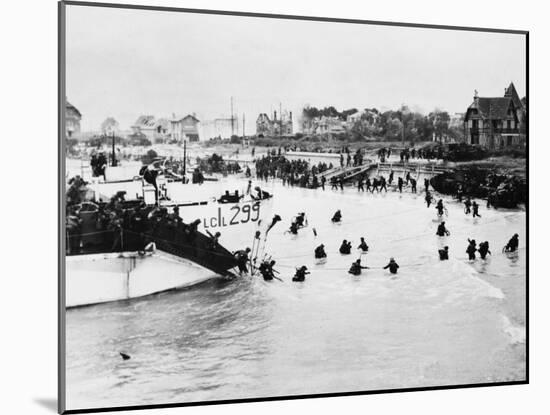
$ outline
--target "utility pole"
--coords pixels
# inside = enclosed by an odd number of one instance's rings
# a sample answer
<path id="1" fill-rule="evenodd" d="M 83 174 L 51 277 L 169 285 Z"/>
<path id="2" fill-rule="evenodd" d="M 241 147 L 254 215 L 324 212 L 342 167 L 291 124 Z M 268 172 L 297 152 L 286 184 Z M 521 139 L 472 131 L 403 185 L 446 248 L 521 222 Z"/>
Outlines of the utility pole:
<path id="1" fill-rule="evenodd" d="M 282 111 L 282 104 L 280 101 L 279 123 L 280 125 L 279 136 L 281 140 L 282 134 L 283 123 L 282 118 L 283 120 Z"/>
<path id="2" fill-rule="evenodd" d="M 112 137 L 112 167 L 116 167 L 117 165 L 115 151 L 115 134 L 113 130 Z"/>
<path id="3" fill-rule="evenodd" d="M 183 166 L 182 183 L 183 184 L 185 184 L 186 174 L 186 141 L 184 137 L 184 149 Z"/>
<path id="4" fill-rule="evenodd" d="M 243 134 L 243 140 L 245 137 L 245 115 L 243 112 L 243 130 L 242 128 Z"/>
<path id="5" fill-rule="evenodd" d="M 230 98 L 231 112 L 231 134 L 233 137 L 234 133 L 234 123 L 233 106 L 233 97 Z"/>
<path id="6" fill-rule="evenodd" d="M 401 112 L 402 124 L 402 144 L 404 147 L 405 143 L 405 126 L 404 111 Z"/>

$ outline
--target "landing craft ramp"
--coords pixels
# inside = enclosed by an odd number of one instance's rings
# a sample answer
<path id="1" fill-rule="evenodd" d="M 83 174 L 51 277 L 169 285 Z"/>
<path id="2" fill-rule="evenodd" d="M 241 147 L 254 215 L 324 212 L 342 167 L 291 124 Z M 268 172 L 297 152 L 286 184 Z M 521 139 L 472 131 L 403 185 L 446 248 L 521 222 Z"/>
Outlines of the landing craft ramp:
<path id="1" fill-rule="evenodd" d="M 366 160 L 365 164 L 359 166 L 347 167 L 336 167 L 319 174 L 319 178 L 324 177 L 328 180 L 335 178 L 340 178 L 345 182 L 356 178 L 360 175 L 372 171 L 376 171 L 376 175 L 378 175 L 382 172 L 388 172 L 393 170 L 398 175 L 404 175 L 408 172 L 414 174 L 418 177 L 421 174 L 432 177 L 445 172 L 451 172 L 455 170 L 453 168 L 432 163 L 404 163 L 400 162 L 394 163 L 374 163 L 370 160 Z"/>
<path id="2" fill-rule="evenodd" d="M 342 178 L 344 182 L 356 177 L 361 174 L 362 174 L 375 167 L 375 165 L 368 163 L 357 166 L 351 167 L 339 167 L 331 169 L 322 173 L 317 176 L 324 177 L 328 180 L 335 178 Z"/>
<path id="3" fill-rule="evenodd" d="M 377 163 L 376 168 L 377 168 L 377 172 L 382 171 L 389 171 L 393 170 L 395 173 L 405 173 L 407 172 L 426 175 L 433 176 L 446 172 L 451 172 L 455 169 L 446 166 L 438 165 L 434 163 L 407 163 L 399 162 L 397 163 Z"/>
<path id="4" fill-rule="evenodd" d="M 364 166 L 357 166 L 353 167 L 344 167 L 336 168 L 332 171 L 327 174 L 323 176 L 328 180 L 329 180 L 335 177 L 345 176 L 345 175 L 354 173 L 361 169 Z"/>
<path id="5" fill-rule="evenodd" d="M 333 168 L 326 170 L 322 172 L 317 175 L 319 178 L 323 177 L 327 177 L 342 170 L 342 168 L 340 167 L 333 167 Z"/>
<path id="6" fill-rule="evenodd" d="M 359 166 L 360 168 L 354 171 L 344 175 L 343 178 L 344 182 L 354 178 L 374 168 L 375 166 L 371 164 L 367 164 L 365 165 Z"/>

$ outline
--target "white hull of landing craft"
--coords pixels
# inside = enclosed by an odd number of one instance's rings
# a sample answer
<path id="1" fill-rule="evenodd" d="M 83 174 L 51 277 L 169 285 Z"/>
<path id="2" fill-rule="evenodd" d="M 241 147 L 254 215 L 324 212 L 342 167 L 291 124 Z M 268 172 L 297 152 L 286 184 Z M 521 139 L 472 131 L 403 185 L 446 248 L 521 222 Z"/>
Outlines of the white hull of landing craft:
<path id="1" fill-rule="evenodd" d="M 141 255 L 136 252 L 97 254 L 79 255 L 66 257 L 66 307 L 74 307 L 137 298 L 165 291 L 192 286 L 214 278 L 221 278 L 220 275 L 197 264 L 188 260 L 158 250 L 152 253 Z"/>

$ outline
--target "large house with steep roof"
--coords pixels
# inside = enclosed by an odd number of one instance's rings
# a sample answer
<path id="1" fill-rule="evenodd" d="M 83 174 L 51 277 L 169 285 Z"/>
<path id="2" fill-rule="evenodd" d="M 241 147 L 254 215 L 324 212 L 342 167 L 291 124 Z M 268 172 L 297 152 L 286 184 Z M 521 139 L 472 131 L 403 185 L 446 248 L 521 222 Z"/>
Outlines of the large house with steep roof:
<path id="1" fill-rule="evenodd" d="M 464 117 L 464 124 L 465 138 L 467 143 L 481 145 L 492 149 L 503 148 L 513 146 L 520 146 L 525 144 L 525 133 L 526 109 L 522 100 L 521 101 L 512 82 L 509 87 L 505 89 L 505 93 L 503 97 L 479 97 L 476 90 L 473 103 L 468 108 Z"/>
<path id="2" fill-rule="evenodd" d="M 526 130 L 527 115 L 526 98 L 524 96 L 521 100 L 512 81 L 509 86 L 505 90 L 505 97 L 511 98 L 516 108 L 519 121 L 520 134 L 525 134 Z"/>

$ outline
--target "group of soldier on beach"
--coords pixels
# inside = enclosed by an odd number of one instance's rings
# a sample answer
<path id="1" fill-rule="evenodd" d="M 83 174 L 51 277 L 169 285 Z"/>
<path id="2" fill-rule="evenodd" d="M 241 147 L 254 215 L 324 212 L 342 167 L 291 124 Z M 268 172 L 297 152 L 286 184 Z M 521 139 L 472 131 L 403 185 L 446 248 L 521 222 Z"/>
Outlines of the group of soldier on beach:
<path id="1" fill-rule="evenodd" d="M 424 182 L 425 201 L 428 208 L 434 203 L 440 222 L 435 233 L 439 237 L 446 237 L 451 235 L 446 226 L 446 222 L 441 220 L 444 215 L 448 216 L 448 211 L 441 198 L 436 203 L 430 189 L 430 180 L 426 178 Z M 358 191 L 376 192 L 387 191 L 387 184 L 391 184 L 394 180 L 394 171 L 392 170 L 387 181 L 384 176 L 363 180 L 361 175 L 357 180 L 357 187 Z M 488 241 L 482 241 L 478 245 L 474 239 L 469 239 L 466 251 L 469 261 L 476 260 L 476 252 L 478 252 L 481 259 L 485 260 L 491 254 Z M 369 248 L 362 236 L 358 249 L 361 254 L 358 259 L 353 262 L 348 272 L 353 275 L 360 275 L 362 270 L 371 268 L 361 263 L 362 254 L 366 254 Z M 458 199 L 464 206 L 464 213 L 475 218 L 481 218 L 479 211 L 480 205 L 469 197 Z M 262 262 L 258 270 L 265 280 L 273 280 L 277 272 L 274 268 L 276 262 L 270 259 Z M 287 232 L 296 235 L 300 229 L 306 225 L 307 220 L 304 212 L 299 212 L 293 219 Z M 416 193 L 416 180 L 407 172 L 404 178 L 398 176 L 396 190 L 401 192 L 404 186 L 410 185 L 412 193 Z M 517 251 L 519 246 L 519 235 L 515 233 L 502 250 L 506 253 L 513 253 Z M 314 249 L 314 259 L 320 263 L 326 261 L 327 255 L 324 244 L 321 244 Z M 304 281 L 308 271 L 307 266 L 303 265 L 296 268 L 296 272 L 293 281 Z M 344 239 L 338 251 L 342 255 L 351 255 L 352 242 Z M 399 266 L 393 257 L 383 269 L 389 269 L 390 273 L 395 275 L 398 271 Z M 449 260 L 449 247 L 445 246 L 438 250 L 439 260 Z M 342 179 L 331 180 L 332 189 L 345 190 Z M 342 211 L 337 210 L 330 220 L 334 223 L 342 222 Z M 240 251 L 241 263 L 246 265 L 248 258 L 248 252 Z M 246 267 L 242 266 L 241 271 L 247 272 Z M 324 191 L 324 182 L 321 183 Z M 315 227 L 312 231 L 316 234 Z"/>
<path id="2" fill-rule="evenodd" d="M 147 242 L 144 234 L 154 234 L 160 223 L 169 225 L 184 234 L 186 243 L 192 244 L 197 233 L 200 220 L 186 224 L 182 222 L 177 205 L 170 214 L 166 207 L 157 206 L 153 209 L 145 209 L 143 203 L 130 209 L 123 209 L 124 193 L 119 191 L 109 202 L 100 205 L 97 214 L 97 229 L 109 235 L 108 242 L 111 246 L 111 252 L 121 249 L 123 244 L 145 246 Z M 319 163 L 310 167 L 310 163 L 304 160 L 289 160 L 279 155 L 270 155 L 256 159 L 256 177 L 260 180 L 281 177 L 283 184 L 306 186 L 312 182 L 312 188 L 320 187 L 325 190 L 326 178 L 322 174 L 320 181 L 317 176 L 332 168 L 332 164 Z M 67 194 L 67 215 L 68 253 L 78 253 L 82 244 L 81 233 L 81 189 L 87 184 L 78 176 L 69 182 L 69 188 Z M 248 266 L 252 265 L 252 271 L 258 271 L 265 280 L 279 279 L 274 268 L 276 262 L 270 258 L 261 260 L 256 270 L 250 247 L 233 253 L 240 274 L 249 272 Z M 370 179 L 366 173 L 359 174 L 355 179 L 358 192 L 388 192 L 387 187 L 393 185 L 395 172 L 391 170 L 387 179 L 382 175 Z M 469 260 L 475 260 L 476 251 L 484 261 L 491 254 L 488 241 L 482 241 L 478 245 L 474 239 L 468 239 L 467 253 Z M 361 263 L 361 257 L 370 250 L 363 237 L 358 247 L 361 256 L 352 263 L 348 272 L 353 275 L 360 275 L 362 270 L 370 268 Z M 412 194 L 417 192 L 417 183 L 408 170 L 404 176 L 397 177 L 395 191 L 402 192 L 404 186 L 410 186 Z M 105 175 L 106 158 L 102 153 L 98 156 L 94 154 L 90 163 L 95 176 Z M 296 235 L 300 229 L 307 225 L 306 212 L 299 212 L 292 221 L 288 233 Z M 252 192 L 252 180 L 248 180 L 248 188 L 245 194 L 249 195 L 256 200 L 264 200 L 273 196 L 256 185 Z M 464 201 L 464 213 L 480 219 L 479 204 L 468 196 Z M 309 273 L 307 266 L 303 265 L 296 268 L 293 281 L 303 282 Z M 435 201 L 430 189 L 430 180 L 426 178 L 424 182 L 425 201 L 428 208 Z M 502 250 L 506 252 L 516 252 L 519 246 L 518 235 L 514 235 Z M 324 245 L 320 244 L 314 250 L 313 254 L 316 261 L 326 261 L 327 256 Z M 344 181 L 341 175 L 332 177 L 330 182 L 333 190 L 344 190 Z M 400 152 L 401 159 L 406 159 L 426 156 L 418 151 L 405 149 Z M 436 232 L 437 237 L 445 237 L 450 235 L 445 222 L 440 220 Z M 351 242 L 344 239 L 338 251 L 342 256 L 351 254 Z M 441 198 L 435 204 L 438 217 L 449 216 Z M 208 248 L 214 249 L 218 244 L 221 234 L 208 232 L 210 239 Z M 399 266 L 392 256 L 385 268 L 395 275 L 398 271 Z M 227 193 L 220 198 L 221 203 L 231 203 L 233 196 L 239 200 L 245 195 L 231 195 Z M 437 251 L 441 260 L 449 260 L 449 247 L 445 246 Z M 390 156 L 392 149 L 383 149 L 378 150 L 378 155 L 381 160 Z M 340 223 L 342 219 L 342 212 L 338 209 L 331 218 L 332 223 Z M 363 164 L 362 154 L 359 150 L 353 157 L 353 165 Z M 352 157 L 348 151 L 340 153 L 340 163 L 344 165 L 344 154 L 347 154 L 347 162 L 351 163 Z M 123 239 L 121 229 L 131 230 L 127 235 L 134 235 L 133 239 L 129 241 Z M 140 172 L 148 182 L 147 172 Z M 246 177 L 251 177 L 250 169 L 247 168 Z M 462 202 L 462 194 L 458 200 Z"/>

